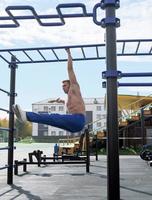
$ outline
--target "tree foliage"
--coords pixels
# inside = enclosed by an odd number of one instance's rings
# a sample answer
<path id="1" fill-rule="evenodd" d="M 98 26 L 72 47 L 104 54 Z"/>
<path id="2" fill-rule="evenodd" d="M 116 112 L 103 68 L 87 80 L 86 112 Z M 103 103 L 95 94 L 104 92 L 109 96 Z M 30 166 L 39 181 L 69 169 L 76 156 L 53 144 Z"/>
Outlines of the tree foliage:
<path id="1" fill-rule="evenodd" d="M 26 122 L 25 124 L 20 123 L 16 118 L 15 123 L 15 127 L 16 129 L 14 137 L 17 139 L 22 139 L 27 137 L 28 136 L 32 136 L 32 124 L 30 122 Z M 0 126 L 3 127 L 7 128 L 9 126 L 9 122 L 8 119 L 4 118 L 5 119 L 0 119 Z"/>

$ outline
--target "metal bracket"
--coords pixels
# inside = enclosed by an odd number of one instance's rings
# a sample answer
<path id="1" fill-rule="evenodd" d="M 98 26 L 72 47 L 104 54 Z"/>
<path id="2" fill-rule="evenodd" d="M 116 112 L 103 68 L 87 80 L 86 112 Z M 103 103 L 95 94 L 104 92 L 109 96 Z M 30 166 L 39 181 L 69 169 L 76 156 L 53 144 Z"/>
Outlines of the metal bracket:
<path id="1" fill-rule="evenodd" d="M 14 68 L 14 69 L 18 68 L 18 65 L 14 63 L 11 62 L 9 65 L 9 68 Z"/>
<path id="2" fill-rule="evenodd" d="M 101 3 L 99 3 L 95 5 L 93 9 L 93 20 L 95 24 L 103 27 L 104 29 L 106 26 L 113 25 L 117 27 L 121 26 L 120 25 L 120 19 L 119 18 L 111 17 L 104 18 L 100 21 L 97 20 L 97 9 L 100 8 L 101 8 Z"/>
<path id="3" fill-rule="evenodd" d="M 121 78 L 121 71 L 111 70 L 107 70 L 109 71 L 103 71 L 102 73 L 102 77 L 103 79 L 112 78 Z"/>
<path id="4" fill-rule="evenodd" d="M 15 70 L 18 66 L 16 63 L 17 58 L 15 57 L 17 56 L 12 55 L 11 58 L 11 62 L 9 64 L 9 68 L 14 68 Z"/>
<path id="5" fill-rule="evenodd" d="M 8 96 L 10 96 L 17 97 L 17 93 L 13 93 Z"/>
<path id="6" fill-rule="evenodd" d="M 101 8 L 104 9 L 108 6 L 114 6 L 117 10 L 120 6 L 120 0 L 102 0 L 101 3 Z"/>
<path id="7" fill-rule="evenodd" d="M 106 17 L 108 18 L 103 18 L 100 23 L 100 25 L 104 28 L 108 26 L 112 26 L 112 25 L 116 27 L 120 27 L 120 19 L 119 18 L 111 17 Z"/>

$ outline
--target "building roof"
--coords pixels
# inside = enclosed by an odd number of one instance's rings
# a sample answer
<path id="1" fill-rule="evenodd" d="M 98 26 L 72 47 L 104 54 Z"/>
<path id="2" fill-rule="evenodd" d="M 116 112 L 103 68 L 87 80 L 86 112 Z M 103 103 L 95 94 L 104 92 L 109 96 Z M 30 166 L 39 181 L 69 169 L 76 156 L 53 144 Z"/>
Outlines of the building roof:
<path id="1" fill-rule="evenodd" d="M 93 97 L 89 98 L 83 98 L 85 102 L 85 104 L 103 104 L 104 102 L 104 97 L 100 97 L 99 99 L 99 97 L 95 98 L 96 97 Z M 47 102 L 49 102 L 49 101 L 57 99 L 57 97 L 53 98 L 50 98 L 40 101 L 33 103 L 32 104 L 32 105 L 39 104 L 49 104 L 49 105 L 51 104 Z M 59 104 L 59 105 L 64 103 L 50 103 L 52 104 Z M 63 98 L 61 97 L 61 99 L 65 99 Z"/>
<path id="2" fill-rule="evenodd" d="M 126 109 L 135 110 L 140 109 L 140 108 L 145 106 L 151 103 L 152 103 L 152 96 L 147 96 L 131 95 L 118 95 L 118 104 L 121 110 L 122 109 Z"/>

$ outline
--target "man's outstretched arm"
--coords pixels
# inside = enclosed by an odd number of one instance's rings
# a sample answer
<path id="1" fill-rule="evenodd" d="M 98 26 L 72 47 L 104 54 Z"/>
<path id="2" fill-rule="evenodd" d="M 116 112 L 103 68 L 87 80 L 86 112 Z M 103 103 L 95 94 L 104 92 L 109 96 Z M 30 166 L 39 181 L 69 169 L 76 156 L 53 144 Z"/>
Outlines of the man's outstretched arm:
<path id="1" fill-rule="evenodd" d="M 51 100 L 47 102 L 50 103 L 56 103 L 54 102 L 59 103 L 65 103 L 65 101 L 59 98 L 55 99 L 57 100 Z"/>
<path id="2" fill-rule="evenodd" d="M 73 69 L 73 63 L 71 54 L 70 49 L 66 49 L 66 51 L 68 55 L 68 60 L 67 67 L 68 71 L 69 79 L 72 84 L 77 84 L 77 80 Z"/>

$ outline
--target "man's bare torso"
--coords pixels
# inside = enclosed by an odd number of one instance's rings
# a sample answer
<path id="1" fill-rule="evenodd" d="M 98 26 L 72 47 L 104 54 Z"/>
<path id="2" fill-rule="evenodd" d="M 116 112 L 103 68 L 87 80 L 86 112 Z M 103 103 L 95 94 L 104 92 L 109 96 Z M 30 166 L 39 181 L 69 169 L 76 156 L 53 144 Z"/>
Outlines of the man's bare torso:
<path id="1" fill-rule="evenodd" d="M 70 87 L 68 94 L 67 108 L 69 113 L 73 114 L 77 113 L 81 114 L 85 114 L 85 107 L 83 99 L 80 92 L 80 88 L 78 84 L 71 84 Z"/>

